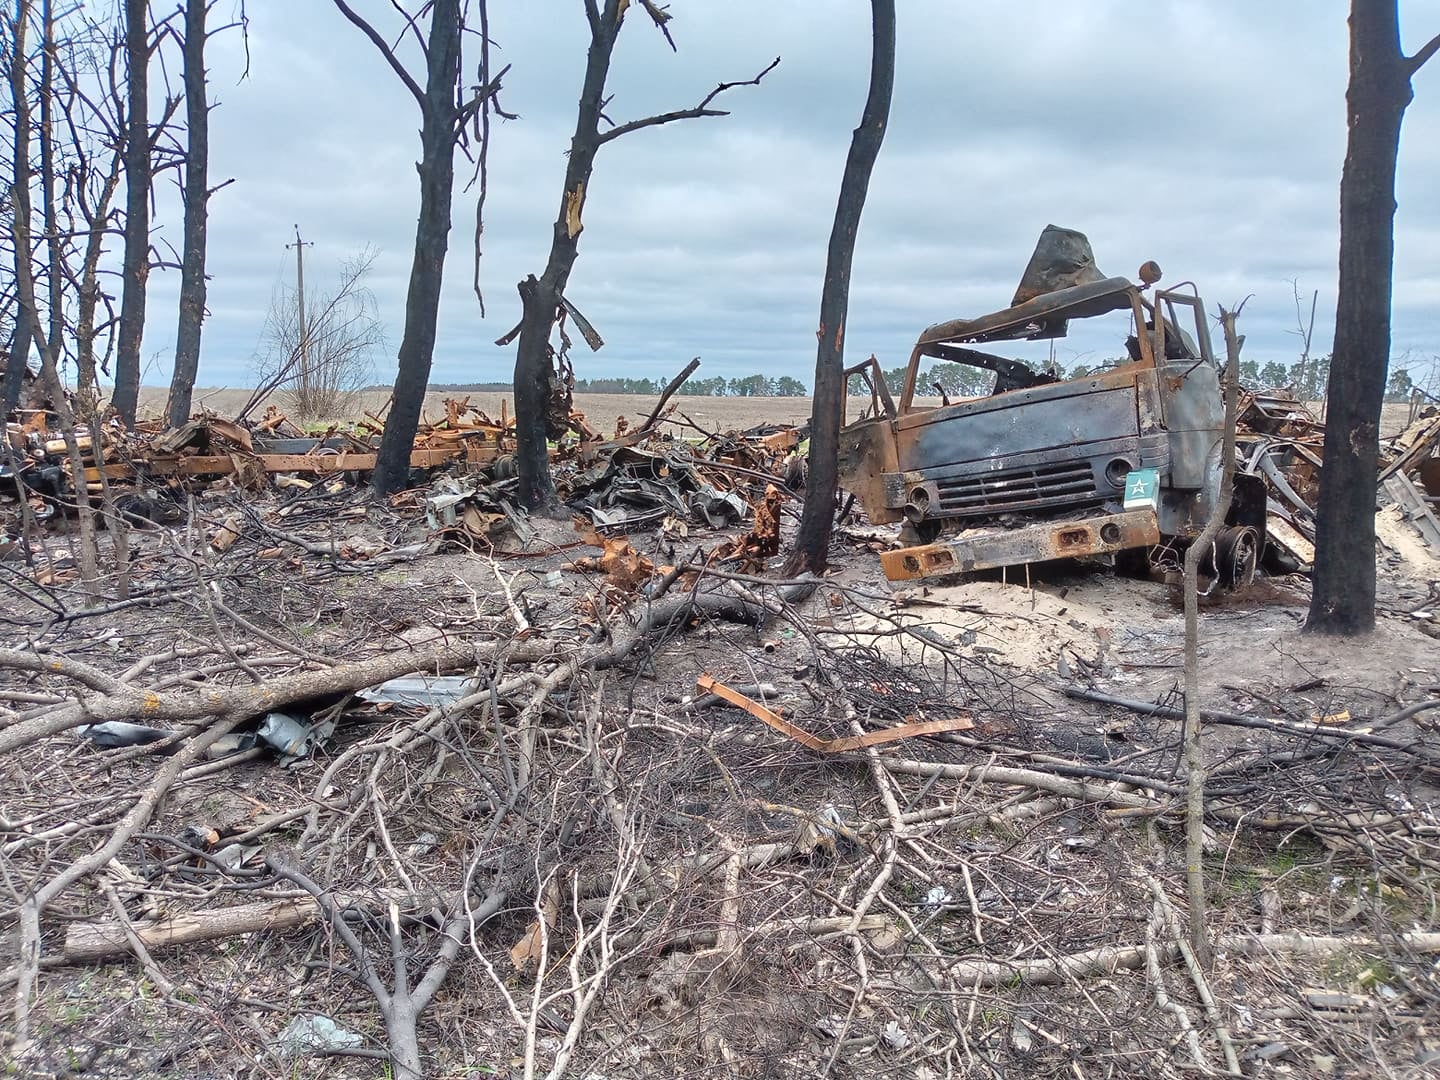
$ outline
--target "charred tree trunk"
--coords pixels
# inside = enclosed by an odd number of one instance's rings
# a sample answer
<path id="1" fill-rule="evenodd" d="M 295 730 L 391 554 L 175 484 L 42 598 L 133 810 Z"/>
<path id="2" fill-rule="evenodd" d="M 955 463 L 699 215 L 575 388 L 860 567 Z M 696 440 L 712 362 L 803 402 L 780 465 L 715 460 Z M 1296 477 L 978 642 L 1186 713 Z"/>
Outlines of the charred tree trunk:
<path id="1" fill-rule="evenodd" d="M 553 433 L 549 417 L 552 381 L 555 377 L 550 339 L 557 311 L 578 254 L 578 238 L 582 228 L 581 216 L 597 150 L 601 144 L 599 128 L 606 80 L 619 28 L 616 0 L 608 0 L 604 11 L 591 20 L 591 40 L 561 200 L 545 270 L 538 280 L 532 276 L 520 286 L 523 308 L 515 365 L 514 381 L 519 499 L 532 510 L 553 505 L 556 496 L 548 460 L 548 437 Z"/>
<path id="2" fill-rule="evenodd" d="M 207 0 L 187 0 L 185 7 L 183 54 L 183 78 L 187 119 L 187 150 L 185 159 L 183 249 L 175 359 L 167 409 L 167 422 L 172 429 L 181 427 L 188 421 L 198 365 L 206 297 L 205 263 L 208 210 L 208 115 L 205 62 Z"/>
<path id="3" fill-rule="evenodd" d="M 408 483 L 411 456 L 433 358 L 444 265 L 451 222 L 456 113 L 455 94 L 461 54 L 461 14 L 459 0 L 436 0 L 430 11 L 427 80 L 421 105 L 422 111 L 419 218 L 391 408 L 386 421 L 372 481 L 374 490 L 382 496 L 403 489 Z"/>
<path id="4" fill-rule="evenodd" d="M 834 519 L 838 468 L 839 433 L 845 405 L 844 340 L 853 254 L 870 177 L 885 134 L 894 80 L 895 48 L 895 0 L 872 0 L 872 59 L 869 90 L 859 126 L 854 130 L 843 176 L 830 238 L 821 300 L 805 500 L 796 547 L 787 564 L 786 573 L 791 576 L 806 571 L 821 573 L 826 566 Z"/>
<path id="5" fill-rule="evenodd" d="M 21 398 L 32 340 L 27 313 L 17 304 L 16 319 L 9 350 L 3 388 L 3 407 L 0 411 L 0 415 L 6 415 L 18 406 Z M 22 180 L 18 175 L 15 182 L 28 184 L 28 176 Z M 16 258 L 22 257 L 17 251 Z"/>
<path id="6" fill-rule="evenodd" d="M 149 201 L 151 182 L 151 152 L 148 123 L 148 51 L 147 0 L 125 0 L 127 72 L 127 133 L 124 152 L 127 195 L 124 234 L 121 311 L 119 322 L 112 404 L 126 424 L 133 425 L 138 403 L 141 346 L 144 326 L 149 259 Z"/>
<path id="7" fill-rule="evenodd" d="M 29 2 L 22 0 L 15 7 L 10 30 L 13 51 L 10 70 L 7 74 L 13 97 L 13 175 L 11 192 L 12 232 L 15 276 L 18 283 L 22 273 L 29 271 L 30 251 L 17 240 L 23 219 L 24 230 L 28 233 L 31 210 L 30 195 L 31 179 L 28 104 L 25 94 L 25 67 L 24 44 L 26 24 L 29 18 Z M 3 388 L 4 415 L 17 407 L 22 394 L 32 340 L 31 313 L 25 307 L 17 290 L 15 326 Z"/>
<path id="8" fill-rule="evenodd" d="M 12 190 L 12 235 L 17 253 L 16 286 L 22 313 L 29 319 L 31 332 L 41 355 L 41 385 L 57 418 L 66 445 L 79 532 L 77 559 L 88 598 L 94 599 L 99 593 L 95 529 L 72 411 L 58 370 L 64 329 L 62 278 L 64 253 L 60 243 L 56 209 L 52 119 L 55 48 L 53 17 L 50 0 L 43 0 L 42 15 L 43 49 L 39 92 L 40 110 L 39 130 L 43 211 L 46 230 L 49 326 L 41 319 L 32 264 L 31 206 L 29 189 L 16 183 Z M 25 32 L 30 15 L 29 0 L 21 0 L 16 6 L 13 46 L 16 54 L 10 73 L 17 150 L 28 156 L 30 116 L 25 55 Z"/>
<path id="9" fill-rule="evenodd" d="M 563 435 L 569 418 L 553 416 L 555 373 L 550 339 L 578 253 L 578 238 L 583 228 L 582 215 L 597 152 L 602 145 L 633 131 L 687 119 L 729 115 L 725 110 L 711 106 L 717 97 L 736 86 L 756 85 L 780 63 L 778 57 L 751 80 L 721 83 L 695 106 L 649 116 L 599 131 L 606 99 L 605 90 L 612 56 L 629 0 L 584 0 L 591 37 L 576 124 L 568 158 L 565 181 L 545 270 L 538 279 L 532 275 L 519 284 L 522 304 L 514 378 L 517 449 L 518 497 L 530 509 L 554 507 L 555 491 L 549 468 L 548 439 Z M 666 25 L 672 18 L 663 6 L 644 0 L 639 4 L 674 50 L 675 43 Z"/>
<path id="10" fill-rule="evenodd" d="M 1341 186 L 1339 281 L 1335 337 L 1328 381 L 1324 461 L 1317 512 L 1313 593 L 1306 630 L 1353 636 L 1374 630 L 1376 563 L 1374 521 L 1378 467 L 1379 424 L 1388 370 L 1393 269 L 1396 162 L 1403 114 L 1412 98 L 1411 77 L 1440 45 L 1438 37 L 1410 59 L 1401 50 L 1396 0 L 1353 0 L 1350 22 L 1350 81 L 1347 95 L 1348 141 Z"/>

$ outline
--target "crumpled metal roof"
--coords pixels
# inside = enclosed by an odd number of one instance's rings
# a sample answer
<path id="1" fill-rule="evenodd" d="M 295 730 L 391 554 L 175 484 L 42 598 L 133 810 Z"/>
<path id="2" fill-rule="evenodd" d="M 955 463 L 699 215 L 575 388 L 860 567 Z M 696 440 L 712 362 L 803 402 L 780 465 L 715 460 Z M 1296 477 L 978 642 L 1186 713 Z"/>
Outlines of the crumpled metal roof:
<path id="1" fill-rule="evenodd" d="M 999 340 L 1038 339 L 1063 337 L 1070 318 L 1087 318 L 1130 307 L 1134 286 L 1125 277 L 1112 277 L 1051 292 L 1001 311 L 971 319 L 956 319 L 931 325 L 921 335 L 917 344 L 922 346 L 947 342 L 981 342 Z"/>

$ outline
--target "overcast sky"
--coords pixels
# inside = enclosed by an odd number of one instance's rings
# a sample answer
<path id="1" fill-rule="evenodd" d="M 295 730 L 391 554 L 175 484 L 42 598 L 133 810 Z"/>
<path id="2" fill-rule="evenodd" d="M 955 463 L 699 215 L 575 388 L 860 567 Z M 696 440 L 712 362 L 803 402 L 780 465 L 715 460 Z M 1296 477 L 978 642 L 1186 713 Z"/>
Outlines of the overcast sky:
<path id="1" fill-rule="evenodd" d="M 896 85 L 889 126 L 861 224 L 853 275 L 846 359 L 901 364 L 924 325 L 1006 307 L 1040 230 L 1050 221 L 1087 232 L 1104 273 L 1131 276 L 1146 258 L 1161 263 L 1167 285 L 1193 279 L 1211 308 L 1253 295 L 1242 320 L 1250 359 L 1293 361 L 1298 351 L 1293 279 L 1306 299 L 1319 289 L 1315 352 L 1329 352 L 1333 331 L 1340 173 L 1344 152 L 1347 31 L 1342 0 L 1159 0 L 1140 6 L 1115 0 L 899 0 Z M 869 5 L 861 0 L 673 0 L 675 54 L 635 7 L 615 51 L 608 115 L 617 122 L 696 103 L 717 81 L 750 78 L 778 54 L 783 61 L 758 87 L 735 88 L 722 99 L 733 115 L 634 132 L 600 150 L 569 295 L 608 342 L 596 355 L 577 344 L 578 376 L 668 376 L 699 354 L 702 375 L 790 374 L 811 382 L 820 282 L 842 166 L 867 88 Z M 369 245 L 380 252 L 371 280 L 390 339 L 374 375 L 389 382 L 400 337 L 417 210 L 418 108 L 377 52 L 327 1 L 247 0 L 249 77 L 239 79 L 245 45 L 233 30 L 212 41 L 211 180 L 235 179 L 212 199 L 201 385 L 245 385 L 274 287 L 293 276 L 293 224 L 305 234 L 308 281 L 325 288 L 343 261 Z M 501 101 L 520 118 L 493 130 L 482 279 L 489 317 L 482 319 L 470 287 L 474 194 L 461 156 L 432 382 L 508 380 L 515 350 L 493 344 L 519 317 L 516 281 L 543 268 L 560 192 L 588 36 L 581 0 L 491 0 L 496 56 L 513 65 Z M 1440 61 L 1418 75 L 1400 150 L 1393 357 L 1440 354 Z M 148 385 L 167 381 L 179 274 L 153 276 L 145 344 Z M 1404 0 L 1401 26 L 1410 52 L 1440 28 L 1440 0 Z M 1056 344 L 1060 361 L 1117 355 L 1122 343 L 1083 338 Z M 392 40 L 401 25 L 388 0 L 354 0 Z M 165 201 L 158 224 L 178 247 L 179 219 Z"/>

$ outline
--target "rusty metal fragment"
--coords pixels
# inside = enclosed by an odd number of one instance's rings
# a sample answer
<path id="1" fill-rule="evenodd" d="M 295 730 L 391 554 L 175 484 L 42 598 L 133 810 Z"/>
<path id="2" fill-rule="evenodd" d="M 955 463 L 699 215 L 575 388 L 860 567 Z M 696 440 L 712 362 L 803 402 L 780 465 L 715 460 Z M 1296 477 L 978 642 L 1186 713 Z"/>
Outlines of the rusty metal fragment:
<path id="1" fill-rule="evenodd" d="M 825 753 L 845 752 L 883 744 L 923 735 L 968 730 L 974 728 L 974 721 L 968 716 L 958 716 L 936 720 L 905 723 L 896 727 L 833 739 L 823 739 L 791 723 L 769 708 L 717 681 L 707 673 L 697 678 L 697 688 L 704 693 L 710 693 L 740 708 L 782 734 L 808 749 Z"/>

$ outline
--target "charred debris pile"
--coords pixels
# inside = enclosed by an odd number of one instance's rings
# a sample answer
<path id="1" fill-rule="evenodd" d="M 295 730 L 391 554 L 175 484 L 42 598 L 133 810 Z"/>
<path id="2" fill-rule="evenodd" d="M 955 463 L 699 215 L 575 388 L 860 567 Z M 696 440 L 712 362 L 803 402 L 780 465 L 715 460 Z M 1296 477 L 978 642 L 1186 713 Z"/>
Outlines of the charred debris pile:
<path id="1" fill-rule="evenodd" d="M 224 552 L 247 533 L 275 558 L 322 553 L 358 569 L 456 545 L 484 550 L 525 547 L 534 529 L 514 498 L 514 425 L 504 412 L 497 420 L 462 399 L 445 401 L 445 416 L 421 423 L 410 459 L 415 487 L 376 506 L 361 483 L 374 464 L 381 421 L 375 416 L 317 433 L 301 431 L 273 406 L 258 422 L 240 422 L 202 413 L 178 430 L 150 420 L 129 431 L 116 420 L 77 429 L 85 497 L 98 508 L 108 498 L 117 515 L 134 527 L 182 524 L 208 531 L 212 549 Z M 587 525 L 581 535 L 600 540 L 637 529 L 661 529 L 667 537 L 683 540 L 693 527 L 709 531 L 755 523 L 756 507 L 794 496 L 803 483 L 803 465 L 796 453 L 805 433 L 794 426 L 764 424 L 747 431 L 705 432 L 683 415 L 674 420 L 695 432 L 690 440 L 666 430 L 676 408 L 670 405 L 634 428 L 621 421 L 612 437 L 593 430 L 579 411 L 569 413 L 570 434 L 552 453 L 552 467 L 563 502 Z M 47 532 L 64 545 L 80 488 L 52 416 L 39 409 L 19 412 L 9 425 L 7 453 L 0 465 L 0 510 L 6 515 L 6 557 L 30 561 L 49 583 L 74 570 L 68 551 L 58 563 L 46 550 L 31 551 L 26 540 Z M 381 530 L 363 528 L 366 517 L 384 519 Z M 26 523 L 43 531 L 27 534 Z"/>

